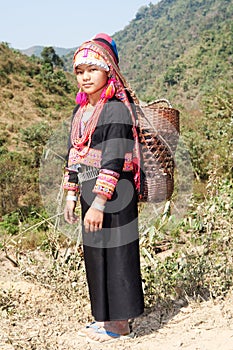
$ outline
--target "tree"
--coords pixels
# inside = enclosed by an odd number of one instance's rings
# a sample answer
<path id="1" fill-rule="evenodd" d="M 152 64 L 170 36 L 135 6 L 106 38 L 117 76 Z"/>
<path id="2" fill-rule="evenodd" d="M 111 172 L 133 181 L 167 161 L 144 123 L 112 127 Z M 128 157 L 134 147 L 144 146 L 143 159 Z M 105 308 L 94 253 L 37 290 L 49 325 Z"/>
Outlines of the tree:
<path id="1" fill-rule="evenodd" d="M 57 55 L 53 47 L 44 47 L 44 48 L 41 53 L 42 58 L 45 64 L 47 64 L 51 65 L 52 69 L 54 66 L 59 67 L 64 67 L 64 63 L 62 59 Z"/>

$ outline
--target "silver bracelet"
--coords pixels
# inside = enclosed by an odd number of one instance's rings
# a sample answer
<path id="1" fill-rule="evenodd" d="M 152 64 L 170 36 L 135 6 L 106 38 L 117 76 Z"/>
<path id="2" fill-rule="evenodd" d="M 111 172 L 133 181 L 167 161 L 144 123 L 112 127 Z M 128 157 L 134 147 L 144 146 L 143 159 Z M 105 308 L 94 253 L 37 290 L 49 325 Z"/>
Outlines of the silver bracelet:
<path id="1" fill-rule="evenodd" d="M 93 202 L 91 205 L 91 208 L 94 208 L 102 212 L 104 212 L 105 206 L 106 205 L 102 205 L 94 201 Z"/>
<path id="2" fill-rule="evenodd" d="M 73 195 L 67 195 L 66 198 L 67 201 L 71 200 L 69 201 L 75 201 L 76 203 L 77 199 L 77 196 Z"/>

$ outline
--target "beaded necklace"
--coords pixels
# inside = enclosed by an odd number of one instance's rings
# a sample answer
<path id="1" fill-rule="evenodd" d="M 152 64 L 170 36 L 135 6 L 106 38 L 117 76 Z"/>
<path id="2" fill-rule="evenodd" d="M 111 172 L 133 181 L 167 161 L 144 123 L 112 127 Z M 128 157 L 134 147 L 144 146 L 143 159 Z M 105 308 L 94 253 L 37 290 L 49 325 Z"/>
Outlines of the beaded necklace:
<path id="1" fill-rule="evenodd" d="M 88 122 L 88 121 L 91 117 L 93 113 L 95 106 L 91 106 L 91 107 L 92 108 L 88 107 L 85 112 L 84 110 L 81 120 L 81 127 L 80 125 L 81 132 L 79 136 L 83 135 L 83 133 Z"/>
<path id="2" fill-rule="evenodd" d="M 87 112 L 87 106 L 89 105 L 80 106 L 74 117 L 72 125 L 71 139 L 73 146 L 78 152 L 80 156 L 84 157 L 88 152 L 91 142 L 91 138 L 94 131 L 98 122 L 99 116 L 105 102 L 104 99 L 100 99 L 97 103 L 92 113 L 92 114 L 86 123 L 86 124 L 84 129 L 82 133 L 82 125 L 81 127 L 82 118 L 85 112 Z M 86 151 L 87 152 L 81 153 L 83 147 L 87 142 L 87 146 Z"/>

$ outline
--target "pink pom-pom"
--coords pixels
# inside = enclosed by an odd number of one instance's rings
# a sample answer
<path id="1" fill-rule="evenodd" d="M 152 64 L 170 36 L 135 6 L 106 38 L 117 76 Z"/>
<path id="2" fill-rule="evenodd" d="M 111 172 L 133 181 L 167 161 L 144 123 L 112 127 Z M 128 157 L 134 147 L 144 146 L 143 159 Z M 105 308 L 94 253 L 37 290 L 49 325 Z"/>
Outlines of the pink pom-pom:
<path id="1" fill-rule="evenodd" d="M 76 96 L 76 103 L 82 106 L 85 106 L 83 105 L 87 104 L 88 100 L 87 94 L 84 92 L 78 92 Z"/>

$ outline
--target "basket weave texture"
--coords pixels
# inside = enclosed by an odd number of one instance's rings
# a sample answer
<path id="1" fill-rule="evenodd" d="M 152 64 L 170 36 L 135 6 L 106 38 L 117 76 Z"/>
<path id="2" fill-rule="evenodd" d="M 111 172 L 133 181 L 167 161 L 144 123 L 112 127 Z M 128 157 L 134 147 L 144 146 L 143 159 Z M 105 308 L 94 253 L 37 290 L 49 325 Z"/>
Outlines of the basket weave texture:
<path id="1" fill-rule="evenodd" d="M 175 164 L 174 157 L 178 142 L 180 129 L 179 124 L 179 111 L 173 108 L 168 100 L 160 99 L 142 107 L 138 106 L 137 111 L 139 126 L 139 137 L 141 146 L 142 162 L 141 166 L 142 174 L 142 192 L 140 197 L 140 201 L 145 202 L 160 202 L 171 199 L 174 189 L 174 174 Z"/>

